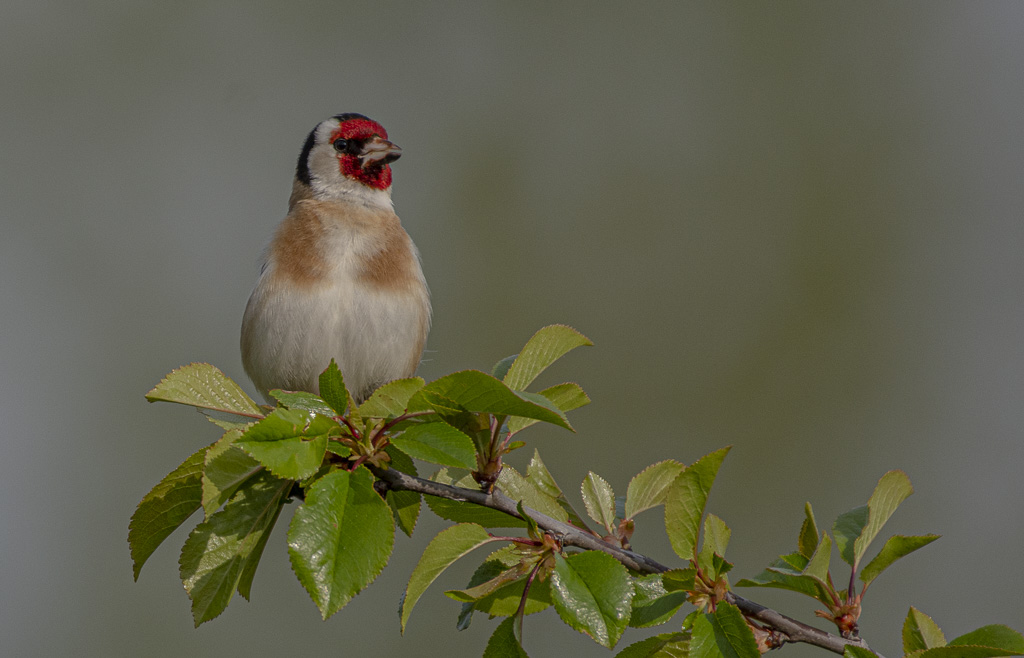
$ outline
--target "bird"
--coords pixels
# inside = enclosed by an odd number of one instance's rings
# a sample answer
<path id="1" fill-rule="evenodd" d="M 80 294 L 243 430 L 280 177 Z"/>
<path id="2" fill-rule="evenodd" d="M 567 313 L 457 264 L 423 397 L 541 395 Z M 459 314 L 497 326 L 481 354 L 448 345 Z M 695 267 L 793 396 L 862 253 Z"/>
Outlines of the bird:
<path id="1" fill-rule="evenodd" d="M 355 405 L 364 402 L 376 388 L 391 381 L 413 376 L 419 364 L 431 321 L 430 295 L 422 270 L 419 253 L 394 211 L 391 195 L 392 173 L 390 164 L 400 157 L 402 150 L 390 140 L 384 126 L 362 114 L 344 113 L 323 120 L 310 132 L 299 155 L 287 212 L 265 252 L 262 268 L 243 315 L 240 343 L 244 370 L 268 403 L 275 404 L 268 391 L 278 389 L 319 394 L 319 376 L 335 359 Z"/>

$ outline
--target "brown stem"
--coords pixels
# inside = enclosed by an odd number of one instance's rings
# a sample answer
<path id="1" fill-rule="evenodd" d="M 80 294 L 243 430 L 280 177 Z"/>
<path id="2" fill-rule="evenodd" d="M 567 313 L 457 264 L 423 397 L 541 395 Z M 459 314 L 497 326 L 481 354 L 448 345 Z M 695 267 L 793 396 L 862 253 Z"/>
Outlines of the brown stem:
<path id="1" fill-rule="evenodd" d="M 726 595 L 726 600 L 737 607 L 745 615 L 785 635 L 786 641 L 806 643 L 842 655 L 847 644 L 871 650 L 863 639 L 846 639 L 802 623 L 730 591 Z M 490 493 L 462 488 L 422 479 L 389 468 L 383 469 L 368 465 L 371 471 L 393 489 L 406 490 L 451 500 L 467 502 L 503 512 L 517 518 L 521 518 L 516 508 L 516 502 L 496 489 Z M 604 552 L 615 558 L 627 568 L 647 574 L 667 572 L 669 568 L 646 556 L 606 542 L 571 525 L 524 506 L 525 510 L 540 527 L 556 536 L 564 545 Z"/>

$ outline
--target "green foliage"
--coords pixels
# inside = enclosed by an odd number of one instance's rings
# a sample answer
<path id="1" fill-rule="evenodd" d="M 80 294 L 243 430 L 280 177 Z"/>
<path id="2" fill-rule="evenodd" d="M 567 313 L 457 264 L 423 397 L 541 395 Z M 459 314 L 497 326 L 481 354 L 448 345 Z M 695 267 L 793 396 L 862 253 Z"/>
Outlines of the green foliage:
<path id="1" fill-rule="evenodd" d="M 267 473 L 262 473 L 247 481 L 235 494 L 224 508 L 196 527 L 185 542 L 179 562 L 179 572 L 186 590 L 192 601 L 192 613 L 196 626 L 217 616 L 223 612 L 236 590 L 245 598 L 249 598 L 254 574 L 271 531 L 287 498 L 292 485 L 290 481 L 275 478 Z"/>
<path id="2" fill-rule="evenodd" d="M 634 591 L 625 567 L 608 554 L 593 551 L 588 551 L 563 558 L 556 555 L 556 565 L 552 574 L 552 591 L 556 610 L 563 621 L 573 628 L 588 635 L 604 647 L 614 647 L 628 624 Z"/>
<path id="3" fill-rule="evenodd" d="M 916 658 L 988 658 L 1024 655 L 1024 635 L 1003 625 L 991 625 L 982 627 L 947 642 L 941 630 L 930 617 L 915 608 L 911 607 L 905 620 L 902 632 L 903 648 L 906 656 Z"/>
<path id="4" fill-rule="evenodd" d="M 202 466 L 207 449 L 205 448 L 192 455 L 163 479 L 142 499 L 130 521 L 128 538 L 134 565 L 134 579 L 138 579 L 142 566 L 164 539 L 201 507 L 203 498 L 201 481 Z"/>
<path id="5" fill-rule="evenodd" d="M 456 628 L 468 628 L 476 612 L 500 618 L 483 656 L 523 658 L 524 617 L 554 607 L 559 619 L 604 647 L 615 647 L 628 627 L 645 628 L 672 622 L 685 603 L 694 606 L 674 630 L 631 644 L 616 655 L 627 658 L 755 657 L 778 639 L 744 616 L 743 600 L 732 594 L 727 575 L 734 566 L 724 558 L 733 533 L 722 519 L 707 511 L 711 490 L 729 447 L 710 453 L 688 466 L 671 458 L 649 466 L 630 480 L 624 497 L 617 498 L 609 482 L 591 471 L 582 482 L 579 500 L 591 521 L 581 517 L 535 449 L 525 474 L 504 463 L 503 457 L 524 444 L 511 438 L 539 421 L 572 430 L 565 414 L 591 402 L 579 385 L 568 381 L 534 393 L 526 390 L 556 360 L 590 341 L 570 327 L 555 325 L 539 330 L 518 353 L 497 363 L 489 374 L 474 369 L 453 373 L 429 383 L 417 377 L 385 383 L 358 407 L 333 360 L 319 378 L 319 393 L 273 390 L 277 408 L 260 407 L 217 368 L 197 363 L 173 371 L 146 395 L 148 399 L 194 406 L 223 431 L 219 440 L 191 455 L 145 495 L 131 518 L 128 537 L 135 577 L 159 545 L 200 508 L 205 514 L 186 539 L 178 562 L 196 626 L 220 615 L 237 592 L 249 599 L 257 566 L 285 503 L 300 501 L 287 532 L 288 551 L 294 573 L 326 620 L 378 577 L 390 558 L 396 528 L 412 536 L 424 501 L 435 514 L 454 523 L 431 540 L 410 577 L 399 611 L 399 629 L 403 632 L 418 601 L 448 567 L 484 544 L 500 545 L 481 561 L 464 589 L 446 589 L 445 596 L 461 604 Z M 865 591 L 888 566 L 937 539 L 937 535 L 890 536 L 870 561 L 865 559 L 887 521 L 913 490 L 905 473 L 893 470 L 882 477 L 866 504 L 843 514 L 823 533 L 807 503 L 794 552 L 777 557 L 763 572 L 737 585 L 786 589 L 814 598 L 844 637 L 855 637 Z M 903 626 L 904 651 L 915 658 L 978 658 L 1024 654 L 1024 636 L 1004 626 L 986 626 L 948 641 L 932 619 L 912 607 Z M 664 504 L 665 531 L 680 562 L 662 573 L 629 551 L 638 514 Z M 850 568 L 849 578 L 833 573 L 830 559 L 835 551 Z M 429 480 L 419 480 L 416 460 L 441 466 Z M 875 654 L 851 644 L 844 655 L 857 658 Z M 514 536 L 493 535 L 495 528 L 512 528 Z"/>
<path id="6" fill-rule="evenodd" d="M 336 470 L 321 478 L 309 488 L 305 504 L 295 512 L 288 534 L 289 554 L 294 572 L 326 619 L 339 610 L 356 594 L 374 580 L 387 563 L 393 546 L 394 530 L 390 509 L 373 488 L 373 478 L 367 470 L 362 468 L 352 471 Z"/>
<path id="7" fill-rule="evenodd" d="M 690 644 L 690 658 L 760 658 L 760 652 L 750 626 L 746 622 L 742 614 L 736 607 L 728 603 L 720 603 L 714 613 L 704 613 L 694 619 Z"/>

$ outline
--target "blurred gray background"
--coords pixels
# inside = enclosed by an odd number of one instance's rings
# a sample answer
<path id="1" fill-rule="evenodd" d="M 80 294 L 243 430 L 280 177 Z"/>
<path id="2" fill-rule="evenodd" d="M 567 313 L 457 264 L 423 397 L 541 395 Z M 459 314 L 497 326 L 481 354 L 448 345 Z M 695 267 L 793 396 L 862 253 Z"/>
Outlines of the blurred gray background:
<path id="1" fill-rule="evenodd" d="M 395 206 L 422 253 L 436 312 L 422 373 L 428 380 L 459 368 L 489 368 L 547 323 L 570 323 L 595 341 L 545 375 L 544 385 L 572 378 L 584 386 L 595 402 L 572 415 L 578 434 L 538 427 L 513 463 L 523 465 L 535 446 L 571 495 L 591 468 L 623 493 L 632 474 L 669 456 L 688 462 L 731 443 L 710 507 L 733 527 L 734 577 L 751 576 L 795 544 L 804 501 L 813 501 L 821 525 L 865 501 L 885 470 L 904 468 L 917 489 L 885 531 L 945 536 L 884 574 L 867 596 L 862 632 L 880 651 L 898 655 L 900 626 L 910 604 L 932 615 L 951 638 L 988 622 L 1023 627 L 1024 537 L 1024 411 L 1022 166 L 1024 162 L 1024 3 L 984 3 L 576 3 L 554 8 L 547 3 L 121 2 L 8 1 L 0 11 L 0 210 L 4 234 L 0 246 L 0 647 L 6 656 L 255 656 L 329 651 L 339 655 L 479 656 L 495 623 L 478 616 L 466 633 L 453 629 L 458 606 L 441 594 L 468 579 L 469 563 L 444 576 L 419 604 L 404 638 L 398 634 L 397 602 L 420 551 L 443 524 L 426 513 L 412 540 L 399 535 L 389 570 L 326 624 L 292 575 L 284 546 L 290 506 L 270 541 L 248 604 L 238 597 L 223 616 L 195 631 L 175 565 L 187 529 L 171 536 L 133 584 L 126 538 L 128 518 L 147 490 L 194 450 L 218 437 L 213 427 L 186 407 L 147 404 L 142 395 L 169 370 L 192 361 L 209 361 L 246 384 L 236 344 L 240 320 L 265 244 L 285 210 L 295 159 L 306 133 L 327 115 L 354 110 L 382 121 L 405 154 L 395 166 Z M 610 655 L 545 612 L 527 620 L 526 645 L 532 656 Z M 636 548 L 674 564 L 658 510 L 641 515 Z M 793 593 L 745 589 L 745 595 L 809 622 L 815 606 Z M 622 647 L 654 632 L 628 631 Z M 779 655 L 825 655 L 799 646 Z"/>

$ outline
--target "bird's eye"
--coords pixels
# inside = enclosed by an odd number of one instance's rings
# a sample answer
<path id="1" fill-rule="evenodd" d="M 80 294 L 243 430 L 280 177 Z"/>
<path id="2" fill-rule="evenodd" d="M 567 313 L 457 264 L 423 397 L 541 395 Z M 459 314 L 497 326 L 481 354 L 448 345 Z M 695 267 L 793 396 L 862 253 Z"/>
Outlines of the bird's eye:
<path id="1" fill-rule="evenodd" d="M 347 151 L 348 145 L 348 141 L 343 138 L 338 138 L 333 142 L 333 146 L 335 150 L 342 153 Z"/>

